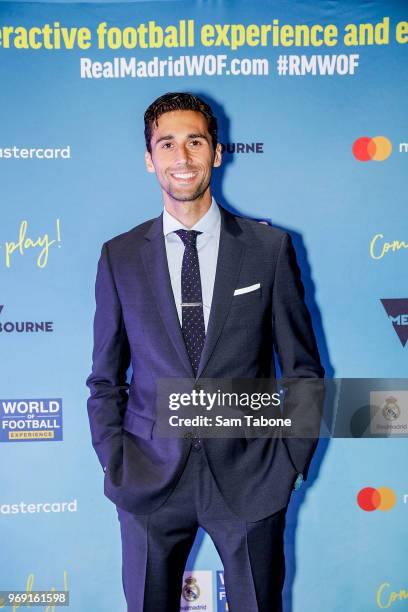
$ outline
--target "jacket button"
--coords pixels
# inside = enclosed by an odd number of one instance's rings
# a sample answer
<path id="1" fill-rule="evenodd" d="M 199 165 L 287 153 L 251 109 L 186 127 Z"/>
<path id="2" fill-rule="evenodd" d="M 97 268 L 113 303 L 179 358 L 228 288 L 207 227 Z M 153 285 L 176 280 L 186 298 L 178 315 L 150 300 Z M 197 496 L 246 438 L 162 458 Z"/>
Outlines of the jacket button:
<path id="1" fill-rule="evenodd" d="M 198 451 L 202 448 L 201 441 L 197 436 L 193 436 L 193 442 L 192 446 L 194 450 Z"/>

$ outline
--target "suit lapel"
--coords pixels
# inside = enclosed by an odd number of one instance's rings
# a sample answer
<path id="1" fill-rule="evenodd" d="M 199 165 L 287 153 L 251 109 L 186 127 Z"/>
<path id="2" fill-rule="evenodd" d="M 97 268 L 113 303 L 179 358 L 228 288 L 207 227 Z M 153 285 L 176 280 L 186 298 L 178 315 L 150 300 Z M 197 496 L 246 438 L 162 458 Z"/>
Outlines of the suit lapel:
<path id="1" fill-rule="evenodd" d="M 221 227 L 219 248 L 212 302 L 206 337 L 197 374 L 197 378 L 202 374 L 215 348 L 231 306 L 234 291 L 237 285 L 239 275 L 245 250 L 245 245 L 239 238 L 241 230 L 233 216 L 220 207 L 221 217 Z"/>
<path id="2" fill-rule="evenodd" d="M 194 377 L 192 368 L 183 337 L 173 293 L 170 278 L 163 232 L 162 215 L 161 215 L 153 221 L 153 222 L 145 236 L 147 240 L 142 252 L 142 257 L 148 279 L 166 330 L 184 367 L 186 371 L 186 377 Z"/>

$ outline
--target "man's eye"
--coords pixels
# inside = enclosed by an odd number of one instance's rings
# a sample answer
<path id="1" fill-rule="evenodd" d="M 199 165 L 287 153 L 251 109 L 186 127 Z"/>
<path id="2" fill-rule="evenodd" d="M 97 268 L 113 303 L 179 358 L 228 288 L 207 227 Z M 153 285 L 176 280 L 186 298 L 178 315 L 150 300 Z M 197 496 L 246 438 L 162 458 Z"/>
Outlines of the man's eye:
<path id="1" fill-rule="evenodd" d="M 190 144 L 194 145 L 192 146 L 197 146 L 201 145 L 201 141 L 199 140 L 195 140 L 197 139 L 190 141 Z"/>
<path id="2" fill-rule="evenodd" d="M 163 143 L 162 147 L 163 149 L 167 149 L 171 148 L 172 144 L 173 143 L 168 142 L 164 142 L 166 143 Z"/>

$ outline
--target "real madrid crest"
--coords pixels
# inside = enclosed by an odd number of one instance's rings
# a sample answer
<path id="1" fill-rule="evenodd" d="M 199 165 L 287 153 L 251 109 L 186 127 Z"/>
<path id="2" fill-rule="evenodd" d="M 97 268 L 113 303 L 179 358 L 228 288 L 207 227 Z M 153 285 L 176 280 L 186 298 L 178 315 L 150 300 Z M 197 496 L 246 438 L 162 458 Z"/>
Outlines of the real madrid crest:
<path id="1" fill-rule="evenodd" d="M 186 602 L 192 602 L 198 600 L 200 596 L 200 589 L 197 583 L 196 585 L 197 580 L 194 576 L 190 576 L 185 579 L 185 583 L 182 589 L 182 595 Z"/>
<path id="2" fill-rule="evenodd" d="M 395 397 L 389 396 L 385 401 L 381 408 L 384 418 L 390 421 L 396 420 L 401 414 L 401 410 L 399 406 Z"/>

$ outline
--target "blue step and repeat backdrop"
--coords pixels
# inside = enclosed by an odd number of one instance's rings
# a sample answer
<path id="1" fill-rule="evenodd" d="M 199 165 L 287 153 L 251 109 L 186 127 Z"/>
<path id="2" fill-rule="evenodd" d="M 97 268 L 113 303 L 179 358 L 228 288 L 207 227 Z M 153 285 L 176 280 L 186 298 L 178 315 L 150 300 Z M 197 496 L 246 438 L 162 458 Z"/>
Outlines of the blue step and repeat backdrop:
<path id="1" fill-rule="evenodd" d="M 48 3 L 0 2 L 0 337 L 1 359 L 0 414 L 0 590 L 69 590 L 72 612 L 116 612 L 127 609 L 122 591 L 120 533 L 115 507 L 103 496 L 103 474 L 90 443 L 85 380 L 90 371 L 96 266 L 102 242 L 162 212 L 161 196 L 154 177 L 144 167 L 143 112 L 153 99 L 169 90 L 191 91 L 207 98 L 220 118 L 224 163 L 214 176 L 214 197 L 231 211 L 278 225 L 292 234 L 327 377 L 400 379 L 407 376 L 408 298 L 407 271 L 408 255 L 407 174 L 408 152 L 407 3 L 402 1 L 375 2 L 173 1 L 125 3 Z M 360 437 L 321 440 L 306 486 L 292 496 L 286 531 L 287 576 L 285 586 L 285 612 L 368 612 L 380 609 L 408 610 L 407 540 L 408 527 L 407 439 L 397 435 L 379 440 Z M 226 611 L 222 564 L 209 538 L 201 532 L 188 561 L 185 580 L 192 576 L 198 599 L 181 598 L 181 610 Z M 394 389 L 391 383 L 382 399 L 384 414 L 403 434 L 408 424 L 408 385 Z"/>

